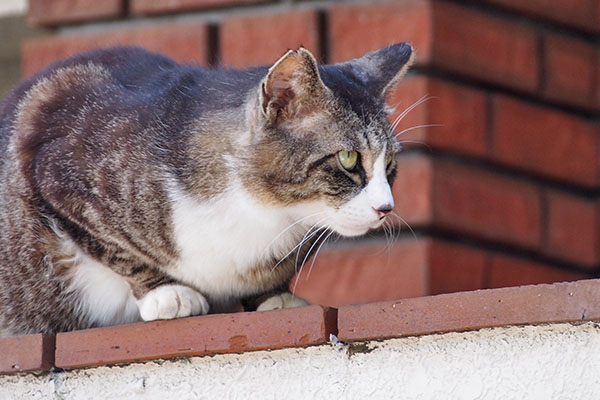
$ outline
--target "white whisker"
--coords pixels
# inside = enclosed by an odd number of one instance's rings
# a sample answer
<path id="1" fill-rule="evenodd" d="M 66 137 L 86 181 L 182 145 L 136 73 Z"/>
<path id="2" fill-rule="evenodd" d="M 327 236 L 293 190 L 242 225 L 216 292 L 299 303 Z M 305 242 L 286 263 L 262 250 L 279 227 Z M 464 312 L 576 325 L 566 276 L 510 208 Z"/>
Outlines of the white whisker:
<path id="1" fill-rule="evenodd" d="M 386 217 L 386 218 L 383 223 L 380 227 L 383 231 L 385 236 L 386 241 L 386 245 L 382 246 L 380 250 L 377 251 L 372 255 L 377 256 L 383 253 L 387 250 L 388 250 L 390 243 L 390 229 L 389 218 Z"/>
<path id="2" fill-rule="evenodd" d="M 391 248 L 394 239 L 395 233 L 395 229 L 393 224 L 386 218 L 383 225 L 386 239 L 386 246 L 384 247 L 384 251 L 389 251 Z"/>
<path id="3" fill-rule="evenodd" d="M 317 227 L 318 222 L 314 224 L 307 230 L 307 231 L 299 243 L 295 246 L 284 256 L 273 266 L 271 270 L 274 271 L 276 267 L 280 264 L 297 249 L 298 249 L 308 240 L 323 228 L 321 227 Z M 313 231 L 311 231 L 315 228 L 317 228 Z"/>
<path id="4" fill-rule="evenodd" d="M 412 234 L 414 239 L 416 240 L 417 238 L 415 233 L 411 226 L 401 217 L 397 214 L 398 213 L 393 212 L 390 214 L 394 216 L 397 218 L 408 227 Z"/>
<path id="5" fill-rule="evenodd" d="M 386 218 L 383 225 L 386 238 L 386 244 L 383 249 L 382 251 L 387 253 L 387 263 L 389 266 L 391 254 L 391 250 L 393 245 L 393 237 L 395 230 L 393 223 L 390 222 L 388 218 Z M 389 237 L 388 235 L 389 232 Z"/>
<path id="6" fill-rule="evenodd" d="M 324 210 L 301 218 L 288 226 L 284 229 L 270 241 L 268 245 L 265 247 L 264 254 L 266 254 L 270 246 L 280 237 L 286 232 L 294 226 L 307 219 L 326 212 L 328 211 Z"/>
<path id="7" fill-rule="evenodd" d="M 400 141 L 401 146 L 402 145 L 405 143 L 412 144 L 416 144 L 421 145 L 427 147 L 431 152 L 432 148 L 427 143 L 419 141 L 413 140 L 404 140 Z"/>
<path id="8" fill-rule="evenodd" d="M 436 98 L 434 97 L 425 95 L 403 111 L 394 121 L 392 124 L 392 131 L 396 130 L 395 129 L 399 123 L 408 113 L 421 104 L 431 99 Z"/>
<path id="9" fill-rule="evenodd" d="M 323 236 L 323 235 L 327 233 L 330 227 L 326 227 L 324 231 L 322 232 L 309 249 L 303 260 L 299 270 L 296 271 L 296 276 L 293 288 L 292 289 L 292 294 L 294 294 L 297 286 L 297 284 L 303 268 L 310 254 L 310 253 L 314 247 L 319 241 Z M 327 237 L 326 237 L 317 250 L 315 257 L 319 250 L 327 239 L 332 233 L 333 235 L 333 231 L 331 231 Z M 314 261 L 313 259 L 313 263 L 314 265 Z M 309 273 L 310 275 L 310 271 L 309 269 Z"/>
<path id="10" fill-rule="evenodd" d="M 305 280 L 308 280 L 310 276 L 312 269 L 315 263 L 317 257 L 321 249 L 325 243 L 335 232 L 333 231 L 331 231 L 325 238 L 321 243 L 317 249 L 314 256 L 310 267 L 306 277 Z"/>
<path id="11" fill-rule="evenodd" d="M 325 228 L 324 230 L 315 241 L 311 246 L 305 256 L 301 264 L 300 265 L 300 269 L 295 269 L 298 274 L 300 273 L 310 254 L 310 253 L 314 247 L 319 241 L 327 232 L 329 228 L 330 227 L 323 227 Z M 298 264 L 297 266 L 298 256 L 296 259 L 296 263 L 295 268 L 297 268 Z"/>
<path id="12" fill-rule="evenodd" d="M 298 248 L 298 255 L 297 253 L 295 264 L 297 265 L 299 254 L 302 246 L 307 241 L 316 234 L 325 227 L 318 227 L 318 225 L 322 223 L 332 216 L 327 216 L 322 218 L 314 223 L 307 231 L 299 243 L 295 246 L 283 257 L 273 266 L 271 270 L 274 271 L 276 267 L 280 264 Z"/>
<path id="13" fill-rule="evenodd" d="M 395 135 L 396 138 L 401 135 L 407 132 L 417 129 L 432 127 L 438 127 L 443 125 L 441 124 L 426 124 L 422 125 L 418 125 L 407 128 L 403 130 L 396 134 Z"/>

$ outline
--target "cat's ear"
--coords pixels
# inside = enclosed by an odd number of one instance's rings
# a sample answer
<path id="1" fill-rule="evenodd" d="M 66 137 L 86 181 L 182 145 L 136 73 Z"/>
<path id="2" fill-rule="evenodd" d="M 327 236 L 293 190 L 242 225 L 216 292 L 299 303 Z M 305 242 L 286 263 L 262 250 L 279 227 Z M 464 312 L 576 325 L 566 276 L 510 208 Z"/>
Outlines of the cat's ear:
<path id="1" fill-rule="evenodd" d="M 273 123 L 277 123 L 283 120 L 310 114 L 317 109 L 317 100 L 327 90 L 320 77 L 316 60 L 309 51 L 302 47 L 296 51 L 290 50 L 277 61 L 269 70 L 261 85 L 262 94 L 262 100 L 261 104 L 264 115 Z"/>
<path id="2" fill-rule="evenodd" d="M 377 97 L 381 96 L 385 97 L 388 91 L 395 86 L 398 82 L 406 73 L 413 62 L 414 58 L 414 51 L 411 45 L 406 43 L 397 43 L 369 53 L 359 58 L 342 63 L 336 65 L 364 84 L 371 95 Z"/>

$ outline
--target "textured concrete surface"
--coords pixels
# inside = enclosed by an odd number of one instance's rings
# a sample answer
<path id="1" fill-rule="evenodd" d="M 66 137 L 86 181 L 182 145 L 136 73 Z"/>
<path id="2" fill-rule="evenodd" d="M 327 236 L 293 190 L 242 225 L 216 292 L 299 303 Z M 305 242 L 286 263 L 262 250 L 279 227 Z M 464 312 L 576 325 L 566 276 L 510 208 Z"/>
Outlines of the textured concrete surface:
<path id="1" fill-rule="evenodd" d="M 240 399 L 256 398 L 269 399 L 387 399 L 391 398 L 414 399 L 583 399 L 600 398 L 600 324 L 589 322 L 581 325 L 562 324 L 485 329 L 480 331 L 405 338 L 349 345 L 326 345 L 301 349 L 289 349 L 214 356 L 49 373 L 36 376 L 31 374 L 0 377 L 0 399 L 99 399 L 134 398 L 153 399 L 175 398 L 179 400 L 205 398 Z"/>
<path id="2" fill-rule="evenodd" d="M 0 3 L 0 16 L 9 15 L 21 15 L 25 13 L 27 4 L 27 0 L 2 0 Z"/>

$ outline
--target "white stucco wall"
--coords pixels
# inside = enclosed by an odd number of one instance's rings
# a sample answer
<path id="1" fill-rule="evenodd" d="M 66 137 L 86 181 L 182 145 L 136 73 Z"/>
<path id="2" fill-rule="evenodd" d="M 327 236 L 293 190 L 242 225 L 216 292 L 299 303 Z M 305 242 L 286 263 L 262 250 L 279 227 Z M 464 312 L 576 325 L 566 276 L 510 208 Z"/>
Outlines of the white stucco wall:
<path id="1" fill-rule="evenodd" d="M 26 375 L 0 377 L 0 399 L 244 399 L 503 399 L 600 399 L 600 325 L 592 322 L 576 326 L 567 324 L 487 329 L 475 332 L 444 334 L 367 343 L 373 351 L 349 355 L 347 346 L 324 346 L 198 358 L 61 372 L 38 376 Z"/>

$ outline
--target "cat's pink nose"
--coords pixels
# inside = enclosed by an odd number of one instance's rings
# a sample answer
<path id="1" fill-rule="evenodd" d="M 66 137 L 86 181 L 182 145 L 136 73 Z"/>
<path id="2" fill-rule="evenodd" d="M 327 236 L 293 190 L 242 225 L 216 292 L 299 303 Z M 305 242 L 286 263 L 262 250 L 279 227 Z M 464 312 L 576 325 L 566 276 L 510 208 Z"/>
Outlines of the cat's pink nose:
<path id="1" fill-rule="evenodd" d="M 388 204 L 386 204 L 374 209 L 375 211 L 379 217 L 379 219 L 382 219 L 388 214 L 392 211 L 392 206 Z"/>

